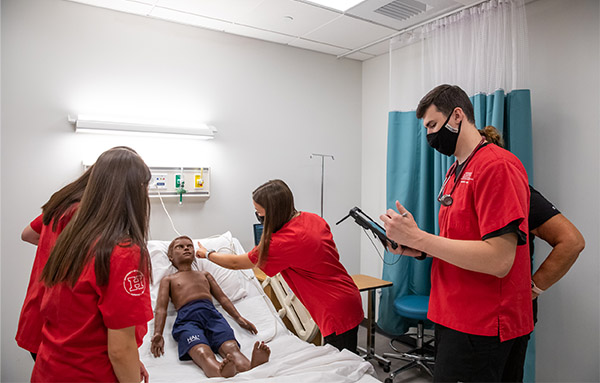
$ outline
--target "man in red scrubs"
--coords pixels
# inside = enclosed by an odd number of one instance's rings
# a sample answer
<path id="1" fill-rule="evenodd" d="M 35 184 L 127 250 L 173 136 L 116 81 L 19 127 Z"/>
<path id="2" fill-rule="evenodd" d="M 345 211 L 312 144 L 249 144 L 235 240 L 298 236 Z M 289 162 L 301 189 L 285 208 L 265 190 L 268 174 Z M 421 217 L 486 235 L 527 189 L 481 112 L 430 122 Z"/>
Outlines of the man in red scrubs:
<path id="1" fill-rule="evenodd" d="M 495 145 L 487 145 L 475 126 L 473 107 L 466 93 L 457 86 L 441 85 L 432 90 L 421 100 L 417 109 L 417 117 L 423 119 L 429 145 L 443 154 L 456 156 L 457 161 L 449 170 L 437 200 L 441 203 L 439 215 L 440 235 L 436 236 L 420 230 L 409 212 L 397 202 L 397 211 L 390 209 L 381 217 L 390 238 L 409 248 L 404 251 L 405 255 L 420 256 L 422 251 L 433 258 L 431 276 L 432 282 L 428 318 L 435 323 L 436 364 L 434 374 L 434 381 L 492 382 L 501 380 L 507 358 L 517 338 L 527 336 L 533 329 L 530 264 L 527 239 L 529 203 L 529 191 L 527 174 L 520 161 L 511 153 Z"/>

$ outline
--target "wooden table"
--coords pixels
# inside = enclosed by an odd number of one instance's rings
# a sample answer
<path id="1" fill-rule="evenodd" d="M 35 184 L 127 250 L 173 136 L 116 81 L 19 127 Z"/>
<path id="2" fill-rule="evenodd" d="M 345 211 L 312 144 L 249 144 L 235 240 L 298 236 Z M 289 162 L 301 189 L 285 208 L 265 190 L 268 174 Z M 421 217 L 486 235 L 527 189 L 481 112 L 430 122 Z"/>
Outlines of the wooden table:
<path id="1" fill-rule="evenodd" d="M 364 360 L 376 359 L 383 368 L 385 372 L 389 371 L 391 363 L 390 361 L 375 353 L 374 347 L 375 343 L 375 333 L 376 329 L 375 314 L 375 304 L 376 298 L 375 291 L 380 288 L 390 287 L 394 283 L 377 278 L 360 274 L 351 276 L 360 291 L 368 291 L 367 326 L 367 344 L 366 349 L 359 347 L 359 351 L 364 352 Z"/>

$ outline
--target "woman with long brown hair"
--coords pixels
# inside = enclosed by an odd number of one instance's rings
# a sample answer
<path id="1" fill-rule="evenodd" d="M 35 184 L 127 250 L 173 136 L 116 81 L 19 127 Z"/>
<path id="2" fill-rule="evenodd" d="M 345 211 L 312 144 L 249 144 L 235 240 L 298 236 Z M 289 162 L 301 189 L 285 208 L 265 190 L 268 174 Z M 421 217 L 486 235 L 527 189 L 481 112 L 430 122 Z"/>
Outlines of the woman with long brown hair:
<path id="1" fill-rule="evenodd" d="M 140 364 L 138 350 L 152 315 L 148 283 L 151 275 L 151 267 L 146 246 L 149 214 L 148 183 L 151 176 L 149 169 L 136 153 L 126 148 L 114 148 L 103 153 L 93 167 L 77 213 L 60 235 L 42 272 L 41 278 L 46 288 L 41 305 L 41 314 L 43 318 L 42 339 L 32 376 L 32 381 L 140 381 Z"/>
<path id="2" fill-rule="evenodd" d="M 49 200 L 42 206 L 42 214 L 33 221 L 24 229 L 21 236 L 22 240 L 33 244 L 38 245 L 43 225 L 49 226 L 52 222 L 52 230 L 56 232 L 59 225 L 59 219 L 76 204 L 80 201 L 88 181 L 93 164 L 79 178 L 65 186 L 53 194 Z"/>
<path id="3" fill-rule="evenodd" d="M 259 245 L 248 253 L 239 255 L 217 253 L 200 246 L 197 255 L 224 267 L 232 269 L 248 269 L 257 266 L 270 277 L 280 273 L 293 291 L 307 309 L 320 329 L 326 344 L 330 344 L 341 350 L 345 348 L 356 353 L 358 327 L 364 316 L 359 290 L 339 260 L 339 255 L 328 224 L 320 216 L 306 212 L 300 212 L 295 209 L 293 195 L 288 186 L 282 180 L 271 180 L 260 186 L 254 191 L 252 197 L 257 217 L 264 225 L 263 232 Z"/>

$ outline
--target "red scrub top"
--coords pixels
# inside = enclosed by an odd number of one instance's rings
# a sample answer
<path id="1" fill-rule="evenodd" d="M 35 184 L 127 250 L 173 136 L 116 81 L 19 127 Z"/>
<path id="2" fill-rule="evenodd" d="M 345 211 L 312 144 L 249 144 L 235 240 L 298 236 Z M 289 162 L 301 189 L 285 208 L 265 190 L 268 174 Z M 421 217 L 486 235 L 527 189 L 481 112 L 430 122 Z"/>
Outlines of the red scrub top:
<path id="1" fill-rule="evenodd" d="M 360 293 L 357 287 L 339 260 L 339 256 L 328 224 L 320 216 L 302 211 L 298 216 L 293 218 L 272 235 L 266 262 L 260 267 L 269 277 L 280 273 L 294 293 L 307 309 L 318 326 L 323 336 L 334 334 L 339 335 L 354 328 L 360 324 L 364 316 Z M 255 265 L 258 261 L 258 246 L 248 253 L 250 259 Z"/>
<path id="2" fill-rule="evenodd" d="M 42 331 L 42 341 L 32 375 L 31 382 L 63 382 L 68 381 L 91 382 L 117 382 L 108 354 L 107 339 L 107 329 L 120 329 L 136 325 L 136 340 L 139 347 L 147 330 L 147 322 L 153 317 L 150 298 L 148 276 L 139 271 L 140 261 L 140 250 L 139 246 L 122 244 L 114 247 L 110 261 L 110 270 L 108 284 L 104 286 L 97 286 L 93 258 L 85 267 L 75 286 L 71 288 L 67 281 L 46 289 L 40 310 L 45 322 Z"/>
<path id="3" fill-rule="evenodd" d="M 40 308 L 41 302 L 45 289 L 44 285 L 40 281 L 40 277 L 43 269 L 50 255 L 52 249 L 59 235 L 71 219 L 80 204 L 76 203 L 69 208 L 60 218 L 55 231 L 51 230 L 55 220 L 51 221 L 49 225 L 43 225 L 43 215 L 38 216 L 30 225 L 36 232 L 40 233 L 36 254 L 32 268 L 30 279 L 26 295 L 19 318 L 17 333 L 15 338 L 19 346 L 33 353 L 37 353 L 41 341 L 42 319 L 40 316 Z"/>
<path id="4" fill-rule="evenodd" d="M 465 270 L 439 259 L 433 258 L 431 274 L 432 285 L 429 305 L 428 318 L 434 322 L 464 333 L 486 336 L 499 336 L 502 341 L 528 334 L 533 330 L 530 263 L 527 241 L 517 246 L 514 263 L 507 276 L 500 278 L 487 274 Z M 520 161 L 511 153 L 495 145 L 486 145 L 479 150 L 465 167 L 458 185 L 452 194 L 453 202 L 451 206 L 441 206 L 439 214 L 440 236 L 461 240 L 481 240 L 487 235 L 505 227 L 514 220 L 518 222 L 520 231 L 528 234 L 529 191 L 527 174 Z M 444 194 L 449 193 L 455 178 L 454 174 L 447 183 Z"/>
<path id="5" fill-rule="evenodd" d="M 36 233 L 41 234 L 42 229 L 43 225 L 43 214 L 40 214 L 38 217 L 33 220 L 30 224 L 30 226 Z"/>

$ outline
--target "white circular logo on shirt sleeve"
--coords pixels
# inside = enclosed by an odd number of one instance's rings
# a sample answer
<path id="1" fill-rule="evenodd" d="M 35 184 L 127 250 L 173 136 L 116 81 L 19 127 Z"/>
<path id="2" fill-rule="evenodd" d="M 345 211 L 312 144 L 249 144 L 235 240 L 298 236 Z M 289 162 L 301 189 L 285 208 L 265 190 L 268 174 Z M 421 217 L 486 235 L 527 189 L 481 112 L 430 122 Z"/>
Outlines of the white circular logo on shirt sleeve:
<path id="1" fill-rule="evenodd" d="M 131 270 L 125 277 L 123 283 L 124 288 L 127 293 L 133 296 L 138 296 L 143 294 L 145 290 L 146 286 L 144 275 L 141 271 L 137 270 Z"/>

